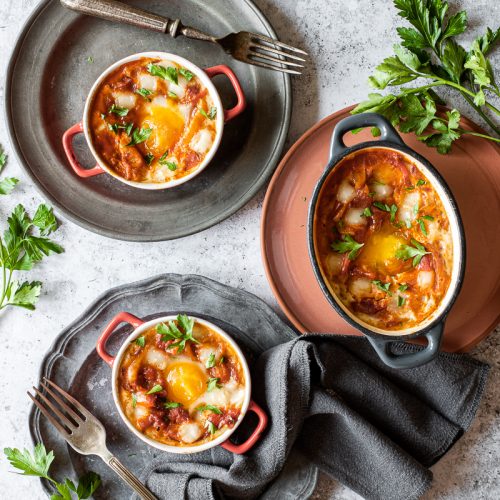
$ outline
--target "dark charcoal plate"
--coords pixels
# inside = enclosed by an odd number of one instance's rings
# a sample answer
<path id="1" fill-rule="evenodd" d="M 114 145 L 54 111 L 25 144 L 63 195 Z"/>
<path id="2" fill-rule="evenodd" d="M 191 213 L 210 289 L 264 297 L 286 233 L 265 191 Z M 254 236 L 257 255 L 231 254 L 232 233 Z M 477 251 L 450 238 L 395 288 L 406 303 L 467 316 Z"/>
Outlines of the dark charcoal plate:
<path id="1" fill-rule="evenodd" d="M 293 339 L 296 334 L 290 329 L 286 329 L 275 312 L 260 299 L 251 294 L 196 275 L 184 276 L 167 274 L 161 276 L 111 289 L 90 306 L 84 314 L 59 334 L 41 365 L 40 378 L 47 377 L 66 389 L 99 418 L 106 428 L 109 448 L 124 464 L 137 474 L 157 456 L 164 453 L 145 444 L 129 431 L 120 418 L 114 404 L 110 385 L 111 369 L 98 356 L 95 350 L 96 341 L 106 324 L 119 312 L 125 310 L 147 320 L 168 314 L 183 312 L 203 317 L 219 326 L 233 336 L 245 354 L 250 366 L 257 355 L 270 347 Z M 47 449 L 54 450 L 56 459 L 51 469 L 55 477 L 76 477 L 91 469 L 98 472 L 104 481 L 95 496 L 96 499 L 123 499 L 131 496 L 131 492 L 98 457 L 79 455 L 72 450 L 49 422 L 33 407 L 30 416 L 30 430 L 34 443 L 43 442 Z M 291 500 L 308 499 L 315 487 L 317 478 L 317 469 L 296 452 L 292 452 L 285 468 L 260 499 L 273 500 L 280 498 Z M 111 353 L 116 352 L 123 339 L 131 333 L 131 326 L 118 329 L 108 344 Z M 47 482 L 41 482 L 47 492 L 51 491 Z"/>
<path id="2" fill-rule="evenodd" d="M 181 37 L 175 39 L 158 33 L 77 14 L 61 6 L 59 0 L 49 0 L 41 3 L 27 23 L 18 40 L 7 71 L 6 90 L 6 113 L 13 145 L 25 169 L 46 198 L 70 220 L 94 232 L 114 238 L 136 241 L 156 241 L 177 238 L 201 231 L 227 218 L 249 201 L 263 185 L 276 166 L 288 131 L 291 109 L 291 90 L 289 77 L 283 74 L 251 66 L 235 61 L 214 45 Z M 168 190 L 148 191 L 130 187 L 105 174 L 89 179 L 81 179 L 71 170 L 63 153 L 61 138 L 64 131 L 82 118 L 85 99 L 94 81 L 110 64 L 128 55 L 149 50 L 172 52 L 187 58 L 202 68 L 219 64 L 228 64 L 236 72 L 247 97 L 248 107 L 244 113 L 226 125 L 221 145 L 210 165 L 197 177 L 185 184 Z M 248 30 L 275 37 L 274 31 L 262 14 L 250 0 L 212 0 L 208 2 L 201 0 L 136 0 L 128 2 L 150 11 L 180 19 L 185 23 L 218 35 L 233 31 Z M 234 92 L 224 77 L 216 77 L 215 84 L 226 107 L 233 104 Z M 94 162 L 81 135 L 75 141 L 75 148 L 84 165 L 93 166 Z"/>

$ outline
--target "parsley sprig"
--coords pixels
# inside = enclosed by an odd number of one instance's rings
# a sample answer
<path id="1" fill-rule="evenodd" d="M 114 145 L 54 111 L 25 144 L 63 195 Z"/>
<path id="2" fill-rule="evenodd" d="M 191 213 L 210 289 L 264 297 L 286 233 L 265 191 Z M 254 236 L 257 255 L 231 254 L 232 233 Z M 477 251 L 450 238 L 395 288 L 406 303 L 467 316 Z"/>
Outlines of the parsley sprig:
<path id="1" fill-rule="evenodd" d="M 178 84 L 178 78 L 179 72 L 177 68 L 171 66 L 165 67 L 160 65 L 156 65 L 150 62 L 147 66 L 148 71 L 152 76 L 156 76 L 166 80 L 170 81 L 175 84 Z"/>
<path id="2" fill-rule="evenodd" d="M 344 234 L 341 240 L 337 240 L 331 243 L 331 248 L 339 253 L 345 253 L 349 252 L 348 255 L 349 260 L 354 260 L 357 256 L 360 250 L 364 245 L 364 243 L 359 243 L 354 240 L 349 234 Z"/>
<path id="3" fill-rule="evenodd" d="M 417 79 L 425 79 L 424 85 L 413 88 L 401 87 L 399 93 L 384 95 L 375 92 L 368 95 L 368 99 L 357 106 L 352 113 L 375 112 L 385 115 L 402 132 L 414 132 L 420 140 L 444 154 L 450 151 L 453 142 L 465 134 L 473 135 L 500 143 L 500 127 L 485 113 L 485 109 L 500 116 L 500 110 L 486 99 L 486 94 L 500 98 L 500 94 L 487 53 L 500 38 L 500 28 L 493 30 L 487 28 L 484 35 L 475 39 L 468 51 L 456 41 L 455 37 L 465 32 L 467 27 L 467 14 L 462 10 L 451 16 L 447 16 L 448 2 L 440 0 L 393 0 L 400 16 L 408 21 L 412 27 L 396 28 L 402 43 L 394 45 L 394 55 L 385 59 L 377 68 L 368 81 L 373 88 L 382 90 L 389 86 L 400 86 Z M 460 128 L 460 113 L 454 108 L 441 117 L 437 115 L 437 103 L 444 103 L 433 90 L 438 87 L 447 87 L 458 91 L 490 126 L 496 135 L 492 136 Z"/>
<path id="4" fill-rule="evenodd" d="M 63 482 L 59 482 L 49 475 L 49 469 L 55 457 L 53 451 L 47 452 L 43 444 L 40 443 L 35 446 L 33 454 L 24 448 L 23 452 L 16 448 L 4 448 L 4 453 L 12 466 L 21 472 L 21 475 L 38 477 L 43 478 L 52 483 L 57 492 L 51 495 L 51 500 L 71 500 L 74 498 L 81 500 L 90 498 L 97 489 L 101 483 L 100 475 L 90 471 L 80 477 L 76 486 L 73 481 L 67 478 Z"/>
<path id="5" fill-rule="evenodd" d="M 42 285 L 39 281 L 23 282 L 14 279 L 14 273 L 20 271 L 30 271 L 34 265 L 53 253 L 59 254 L 63 252 L 63 247 L 47 237 L 58 228 L 58 224 L 51 208 L 44 204 L 39 205 L 32 220 L 23 206 L 19 203 L 7 220 L 8 227 L 0 241 L 0 266 L 2 274 L 2 285 L 0 289 L 0 310 L 9 306 L 22 307 L 33 311 L 40 294 Z"/>
<path id="6" fill-rule="evenodd" d="M 5 177 L 7 178 L 0 179 L 0 195 L 5 195 L 10 194 L 15 187 L 18 182 L 19 182 L 17 178 L 9 177 Z M 0 145 L 0 174 L 7 162 L 7 157 Z"/>
<path id="7" fill-rule="evenodd" d="M 432 253 L 427 251 L 423 245 L 416 240 L 412 238 L 411 242 L 413 246 L 407 245 L 401 245 L 396 252 L 396 258 L 403 260 L 413 259 L 412 264 L 415 268 L 420 262 L 424 255 Z"/>
<path id="8" fill-rule="evenodd" d="M 156 328 L 157 333 L 161 334 L 163 341 L 175 340 L 176 341 L 169 346 L 172 348 L 177 346 L 177 352 L 180 353 L 184 350 L 188 341 L 199 343 L 193 336 L 194 319 L 190 318 L 184 314 L 179 314 L 175 320 L 178 322 L 170 321 L 166 324 L 161 322 Z"/>

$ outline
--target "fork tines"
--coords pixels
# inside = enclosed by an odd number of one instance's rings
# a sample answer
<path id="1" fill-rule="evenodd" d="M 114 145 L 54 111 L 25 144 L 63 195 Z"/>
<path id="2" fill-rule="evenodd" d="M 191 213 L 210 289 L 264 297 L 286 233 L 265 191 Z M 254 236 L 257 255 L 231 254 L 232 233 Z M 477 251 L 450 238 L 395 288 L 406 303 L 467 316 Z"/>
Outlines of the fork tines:
<path id="1" fill-rule="evenodd" d="M 86 421 L 90 413 L 75 399 L 50 380 L 44 378 L 44 382 L 39 383 L 41 387 L 45 392 L 45 394 L 35 387 L 33 389 L 38 399 L 28 391 L 27 394 L 40 411 L 61 433 L 65 437 L 69 437 L 76 428 Z M 55 391 L 51 390 L 50 385 Z M 52 400 L 47 396 L 51 396 Z M 74 407 L 72 408 L 69 403 Z"/>
<path id="2" fill-rule="evenodd" d="M 287 73 L 301 75 L 301 70 L 305 66 L 300 62 L 306 62 L 306 59 L 296 54 L 305 56 L 309 55 L 305 51 L 266 36 L 258 34 L 251 34 L 251 43 L 249 46 L 249 51 L 248 58 L 253 64 L 270 69 Z"/>

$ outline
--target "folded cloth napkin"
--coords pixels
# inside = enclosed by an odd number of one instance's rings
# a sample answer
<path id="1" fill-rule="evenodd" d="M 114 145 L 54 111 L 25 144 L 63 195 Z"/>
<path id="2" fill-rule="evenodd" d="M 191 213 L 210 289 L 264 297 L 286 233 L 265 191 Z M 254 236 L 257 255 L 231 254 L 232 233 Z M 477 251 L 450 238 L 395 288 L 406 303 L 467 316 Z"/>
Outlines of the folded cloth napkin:
<path id="1" fill-rule="evenodd" d="M 428 467 L 437 461 L 456 441 L 470 425 L 480 401 L 489 367 L 465 355 L 441 353 L 434 361 L 422 367 L 400 371 L 393 370 L 382 363 L 364 338 L 309 334 L 277 346 L 263 353 L 252 368 L 252 397 L 268 412 L 270 423 L 260 442 L 245 455 L 234 455 L 219 446 L 198 454 L 188 455 L 161 454 L 142 475 L 146 484 L 159 498 L 172 500 L 183 499 L 256 498 L 281 471 L 293 447 L 297 448 L 322 470 L 367 499 L 417 499 L 431 484 L 432 474 Z M 420 347 L 399 343 L 394 350 L 414 350 Z"/>

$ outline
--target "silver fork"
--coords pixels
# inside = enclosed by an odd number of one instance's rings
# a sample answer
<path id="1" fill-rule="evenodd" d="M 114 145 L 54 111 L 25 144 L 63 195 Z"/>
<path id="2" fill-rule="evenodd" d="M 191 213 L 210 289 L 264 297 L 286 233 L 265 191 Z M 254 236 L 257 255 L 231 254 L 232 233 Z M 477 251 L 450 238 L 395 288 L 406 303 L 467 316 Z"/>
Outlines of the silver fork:
<path id="1" fill-rule="evenodd" d="M 35 387 L 33 388 L 40 401 L 28 391 L 28 395 L 41 412 L 57 429 L 72 448 L 79 453 L 85 455 L 97 455 L 113 470 L 144 500 L 157 500 L 155 496 L 106 448 L 106 432 L 102 423 L 74 398 L 50 380 L 45 378 L 39 385 L 44 389 L 45 395 Z M 50 394 L 52 401 L 48 398 Z M 52 391 L 49 385 L 55 390 Z"/>
<path id="2" fill-rule="evenodd" d="M 211 42 L 219 45 L 234 58 L 240 61 L 262 67 L 291 74 L 300 75 L 305 59 L 299 55 L 307 56 L 306 52 L 263 35 L 243 31 L 218 38 L 205 33 L 195 28 L 183 25 L 179 19 L 171 19 L 136 8 L 115 0 L 60 0 L 63 5 L 75 11 L 112 21 L 125 23 L 163 33 L 167 33 L 174 38 L 179 35 L 183 35 L 189 38 Z"/>

